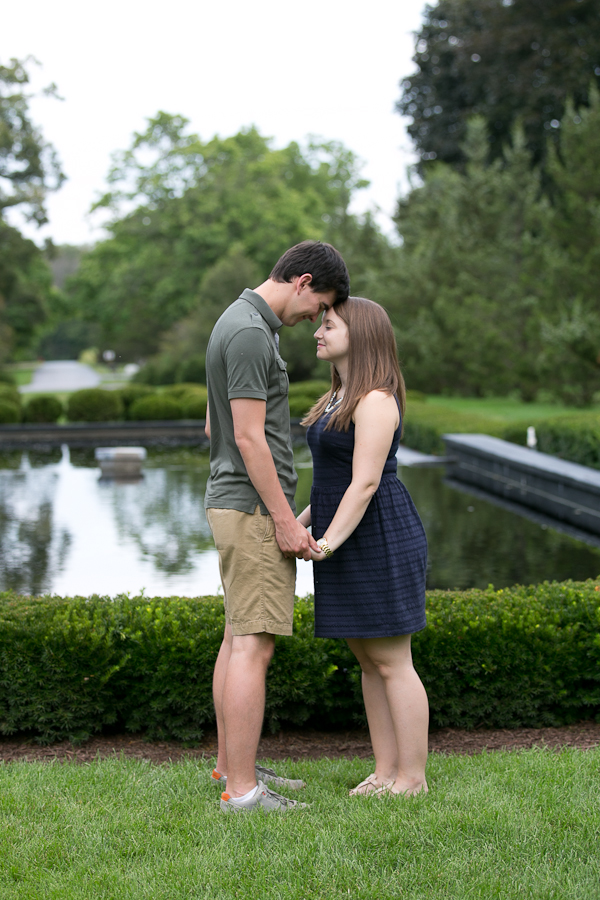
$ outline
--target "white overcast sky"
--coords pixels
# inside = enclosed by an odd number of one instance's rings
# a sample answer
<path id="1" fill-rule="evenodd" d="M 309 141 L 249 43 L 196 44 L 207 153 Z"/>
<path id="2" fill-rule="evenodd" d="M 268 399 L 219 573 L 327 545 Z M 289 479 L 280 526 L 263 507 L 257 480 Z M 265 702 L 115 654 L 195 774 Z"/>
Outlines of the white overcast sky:
<path id="1" fill-rule="evenodd" d="M 58 152 L 69 181 L 49 201 L 50 224 L 39 230 L 28 228 L 26 233 L 39 242 L 50 235 L 56 243 L 85 243 L 101 237 L 100 221 L 86 215 L 92 202 L 103 189 L 112 151 L 130 146 L 132 132 L 144 129 L 145 119 L 161 109 L 186 116 L 202 139 L 231 135 L 252 124 L 278 148 L 310 134 L 341 141 L 364 161 L 363 175 L 372 182 L 352 207 L 356 212 L 376 206 L 382 210 L 380 221 L 387 230 L 399 191 L 406 185 L 406 167 L 416 159 L 403 121 L 394 110 L 401 78 L 413 71 L 413 32 L 419 28 L 424 0 L 345 0 L 305 0 L 296 4 L 273 0 L 215 2 L 204 0 L 52 0 L 29 0 L 3 6 L 0 39 L 0 61 L 34 55 L 43 65 L 31 68 L 35 87 L 55 82 L 64 101 L 37 98 L 31 105 L 33 119 Z"/>

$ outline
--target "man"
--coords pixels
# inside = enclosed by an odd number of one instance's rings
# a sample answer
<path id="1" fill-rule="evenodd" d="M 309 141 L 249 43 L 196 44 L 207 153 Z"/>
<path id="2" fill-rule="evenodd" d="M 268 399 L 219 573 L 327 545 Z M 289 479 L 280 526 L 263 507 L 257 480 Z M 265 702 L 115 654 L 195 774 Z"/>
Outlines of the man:
<path id="1" fill-rule="evenodd" d="M 266 672 L 274 650 L 275 635 L 291 635 L 297 558 L 310 559 L 310 551 L 319 549 L 311 535 L 295 518 L 294 495 L 297 481 L 291 445 L 286 364 L 279 355 L 278 331 L 281 325 L 293 326 L 305 319 L 315 322 L 318 315 L 349 296 L 349 276 L 342 257 L 331 245 L 308 240 L 291 248 L 280 259 L 266 281 L 254 290 L 246 289 L 218 320 L 208 344 L 206 362 L 208 394 L 207 431 L 211 441 L 210 474 L 205 497 L 206 514 L 218 550 L 227 625 L 212 680 L 220 749 L 213 779 L 226 787 L 220 806 L 226 812 L 256 809 L 286 811 L 300 806 L 265 786 L 292 789 L 304 786 L 255 765 L 264 714 Z"/>

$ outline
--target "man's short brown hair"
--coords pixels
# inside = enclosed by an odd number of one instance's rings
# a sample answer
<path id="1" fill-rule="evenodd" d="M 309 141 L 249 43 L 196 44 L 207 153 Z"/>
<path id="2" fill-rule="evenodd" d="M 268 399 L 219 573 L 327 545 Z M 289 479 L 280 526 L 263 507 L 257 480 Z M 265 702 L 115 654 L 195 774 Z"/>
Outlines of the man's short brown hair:
<path id="1" fill-rule="evenodd" d="M 330 244 L 323 242 L 308 240 L 295 245 L 284 253 L 278 261 L 270 274 L 270 279 L 276 282 L 291 282 L 294 277 L 299 277 L 305 274 L 312 274 L 312 281 L 310 287 L 317 293 L 325 293 L 333 290 L 336 294 L 336 302 L 343 302 L 348 298 L 350 285 L 348 270 L 340 253 Z"/>

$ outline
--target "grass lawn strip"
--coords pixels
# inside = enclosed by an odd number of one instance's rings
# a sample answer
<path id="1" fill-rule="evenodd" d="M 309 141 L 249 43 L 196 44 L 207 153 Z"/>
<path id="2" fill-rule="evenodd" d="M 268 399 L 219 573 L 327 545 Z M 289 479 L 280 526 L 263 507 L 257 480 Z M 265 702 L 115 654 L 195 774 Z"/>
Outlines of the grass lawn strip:
<path id="1" fill-rule="evenodd" d="M 431 794 L 407 800 L 347 799 L 346 791 L 371 771 L 369 760 L 321 760 L 287 764 L 286 772 L 309 782 L 302 797 L 313 804 L 310 810 L 284 816 L 224 816 L 218 808 L 218 791 L 208 781 L 209 766 L 191 760 L 161 767 L 123 758 L 80 765 L 21 763 L 0 766 L 0 896 L 5 900 L 90 900 L 214 898 L 370 898 L 536 898 L 593 900 L 600 897 L 600 750 L 531 751 L 485 753 L 475 757 L 432 755 L 428 772 Z"/>
<path id="2" fill-rule="evenodd" d="M 560 416 L 579 417 L 589 415 L 591 419 L 597 419 L 600 413 L 600 406 L 596 405 L 586 409 L 582 409 L 555 403 L 542 402 L 524 403 L 516 399 L 491 397 L 483 398 L 447 397 L 430 395 L 426 398 L 425 405 L 444 408 L 450 411 L 479 415 L 489 418 L 496 418 L 500 422 L 508 424 L 535 424 L 537 420 Z"/>

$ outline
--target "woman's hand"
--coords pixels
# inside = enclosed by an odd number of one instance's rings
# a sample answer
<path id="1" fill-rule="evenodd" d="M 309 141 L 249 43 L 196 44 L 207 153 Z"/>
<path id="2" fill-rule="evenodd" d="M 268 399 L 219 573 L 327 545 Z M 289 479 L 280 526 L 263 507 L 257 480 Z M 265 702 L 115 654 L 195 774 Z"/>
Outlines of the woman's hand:
<path id="1" fill-rule="evenodd" d="M 316 562 L 320 562 L 326 560 L 327 558 L 324 552 L 322 551 L 317 552 L 311 549 L 311 557 L 312 561 Z"/>

